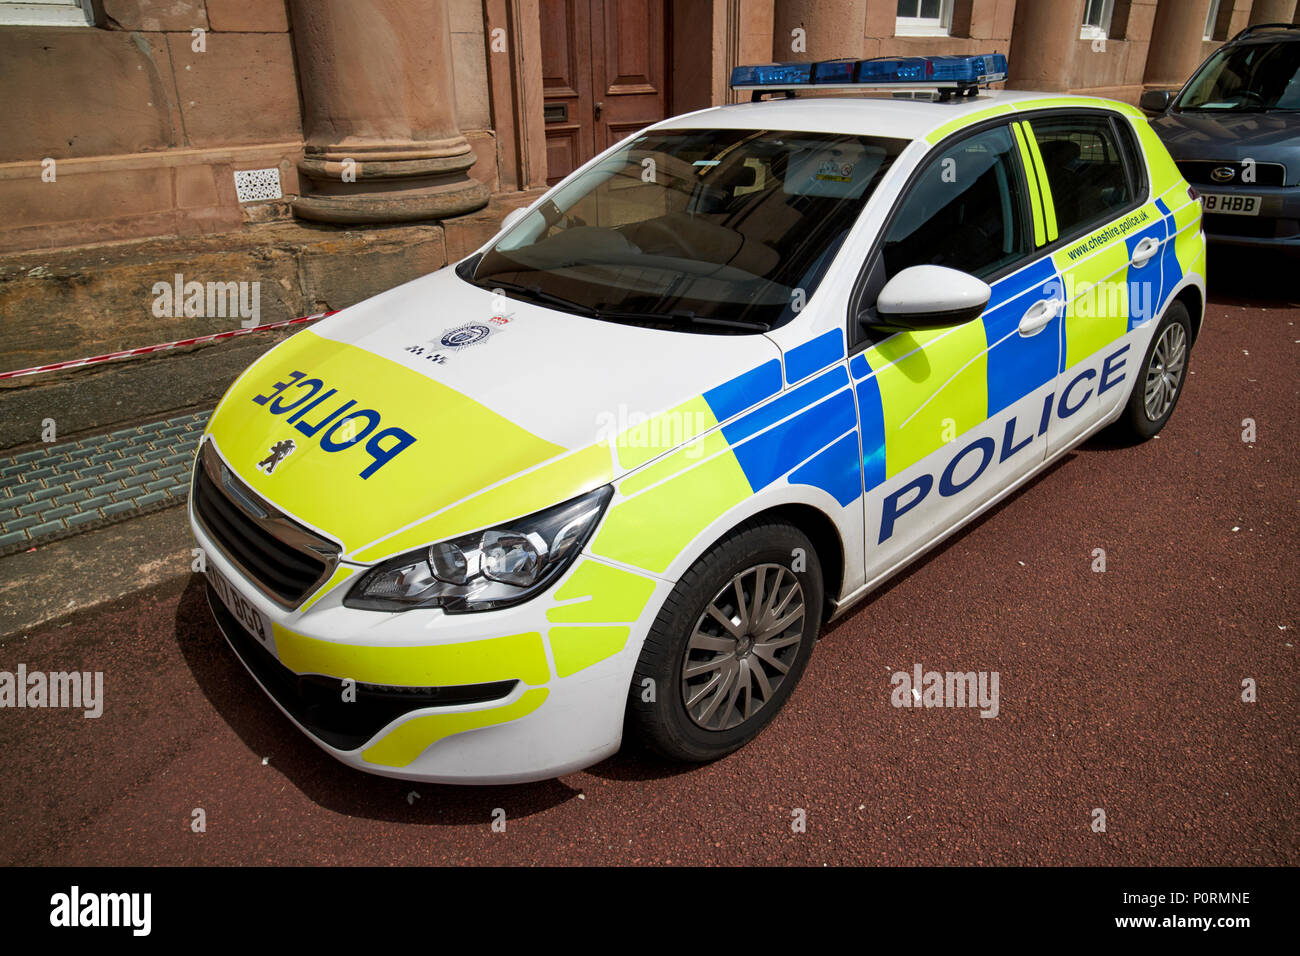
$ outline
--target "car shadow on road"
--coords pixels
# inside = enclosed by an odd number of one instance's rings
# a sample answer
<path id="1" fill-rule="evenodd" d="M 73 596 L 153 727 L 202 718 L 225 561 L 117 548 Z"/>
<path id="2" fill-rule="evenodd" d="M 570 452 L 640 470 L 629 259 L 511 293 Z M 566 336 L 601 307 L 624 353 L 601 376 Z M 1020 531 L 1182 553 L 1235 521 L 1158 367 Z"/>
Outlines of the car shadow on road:
<path id="1" fill-rule="evenodd" d="M 1212 245 L 1207 252 L 1207 293 L 1211 305 L 1253 308 L 1293 308 L 1300 305 L 1300 256 L 1267 250 L 1241 249 Z"/>
<path id="2" fill-rule="evenodd" d="M 344 765 L 325 753 L 283 715 L 248 673 L 221 634 L 206 602 L 204 578 L 194 574 L 181 596 L 175 619 L 175 635 L 180 651 L 197 684 L 219 717 L 237 734 L 247 748 L 250 769 L 266 757 L 272 766 L 318 806 L 346 815 L 400 823 L 443 826 L 491 823 L 494 809 L 508 804 L 511 818 L 526 817 L 578 798 L 580 791 L 558 780 L 507 786 L 454 786 L 399 780 L 367 774 Z"/>

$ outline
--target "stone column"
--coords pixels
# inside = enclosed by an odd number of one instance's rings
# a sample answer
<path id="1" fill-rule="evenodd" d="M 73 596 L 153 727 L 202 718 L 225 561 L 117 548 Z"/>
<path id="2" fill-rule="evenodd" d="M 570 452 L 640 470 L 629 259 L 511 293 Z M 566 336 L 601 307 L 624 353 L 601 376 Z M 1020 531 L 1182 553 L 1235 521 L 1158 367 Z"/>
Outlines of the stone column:
<path id="1" fill-rule="evenodd" d="M 775 62 L 821 60 L 845 57 L 859 58 L 864 56 L 864 32 L 866 20 L 866 0 L 776 0 L 774 5 L 772 56 Z M 797 28 L 804 29 L 805 51 L 792 50 L 792 31 Z"/>
<path id="2" fill-rule="evenodd" d="M 1071 89 L 1074 57 L 1079 45 L 1085 0 L 1054 0 L 1050 2 L 1034 2 L 1016 3 L 1008 60 L 1008 88 L 1057 92 Z"/>
<path id="3" fill-rule="evenodd" d="M 305 161 L 300 165 L 305 193 L 293 205 L 300 218 L 327 222 L 376 223 L 446 218 L 479 209 L 488 201 L 488 189 L 466 175 L 476 157 L 457 127 L 449 18 L 445 3 L 421 0 L 291 0 L 293 38 L 304 110 Z"/>
<path id="4" fill-rule="evenodd" d="M 1294 23 L 1297 12 L 1297 0 L 1254 0 L 1249 16 L 1248 24 L 1275 23 Z"/>
<path id="5" fill-rule="evenodd" d="M 1156 11 L 1143 79 L 1145 86 L 1177 89 L 1188 79 L 1205 57 L 1204 32 L 1211 0 L 1183 0 L 1179 2 L 1161 0 Z"/>

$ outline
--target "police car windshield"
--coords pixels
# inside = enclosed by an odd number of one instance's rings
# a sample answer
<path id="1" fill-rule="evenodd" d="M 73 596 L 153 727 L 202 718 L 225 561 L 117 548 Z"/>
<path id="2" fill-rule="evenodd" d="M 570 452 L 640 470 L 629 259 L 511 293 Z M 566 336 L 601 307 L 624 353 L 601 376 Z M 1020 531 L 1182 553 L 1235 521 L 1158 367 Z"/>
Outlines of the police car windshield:
<path id="1" fill-rule="evenodd" d="M 751 333 L 781 326 L 805 306 L 863 206 L 907 140 L 784 130 L 690 130 L 653 131 L 639 136 L 561 188 L 517 224 L 479 259 L 467 262 L 462 277 L 482 287 L 597 319 L 705 333 Z"/>
<path id="2" fill-rule="evenodd" d="M 1206 64 L 1190 83 L 1175 105 L 1175 109 L 1222 112 L 1280 110 L 1300 110 L 1300 42 L 1284 41 L 1275 43 L 1255 43 L 1221 49 Z"/>

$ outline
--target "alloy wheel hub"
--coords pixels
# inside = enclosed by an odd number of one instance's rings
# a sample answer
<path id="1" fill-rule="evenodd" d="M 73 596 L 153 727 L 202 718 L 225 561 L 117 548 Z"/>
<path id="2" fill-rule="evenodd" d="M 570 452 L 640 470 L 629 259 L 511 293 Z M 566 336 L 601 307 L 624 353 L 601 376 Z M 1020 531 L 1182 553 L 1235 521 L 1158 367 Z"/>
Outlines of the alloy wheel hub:
<path id="1" fill-rule="evenodd" d="M 692 721 L 704 729 L 718 731 L 729 730 L 748 720 L 772 699 L 794 663 L 803 639 L 805 598 L 797 576 L 780 564 L 764 564 L 740 572 L 721 588 L 698 619 L 687 644 L 680 675 L 682 700 Z"/>

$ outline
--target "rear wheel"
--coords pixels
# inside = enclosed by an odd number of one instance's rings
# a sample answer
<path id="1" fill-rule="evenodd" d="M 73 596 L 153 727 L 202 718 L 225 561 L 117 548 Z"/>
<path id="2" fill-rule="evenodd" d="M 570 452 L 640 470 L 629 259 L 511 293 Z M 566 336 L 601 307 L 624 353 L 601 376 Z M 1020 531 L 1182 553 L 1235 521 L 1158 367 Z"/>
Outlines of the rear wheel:
<path id="1" fill-rule="evenodd" d="M 630 690 L 628 724 L 652 749 L 669 758 L 693 762 L 709 761 L 733 752 L 755 737 L 783 706 L 806 666 L 820 625 L 823 590 L 819 561 L 808 538 L 794 526 L 776 520 L 746 523 L 712 548 L 685 573 L 666 601 L 647 637 Z"/>
<path id="2" fill-rule="evenodd" d="M 1120 430 L 1134 439 L 1145 440 L 1155 436 L 1167 423 L 1181 395 L 1186 377 L 1191 339 L 1191 324 L 1187 308 L 1180 302 L 1173 302 L 1166 311 L 1154 334 L 1126 408 L 1116 424 Z"/>

